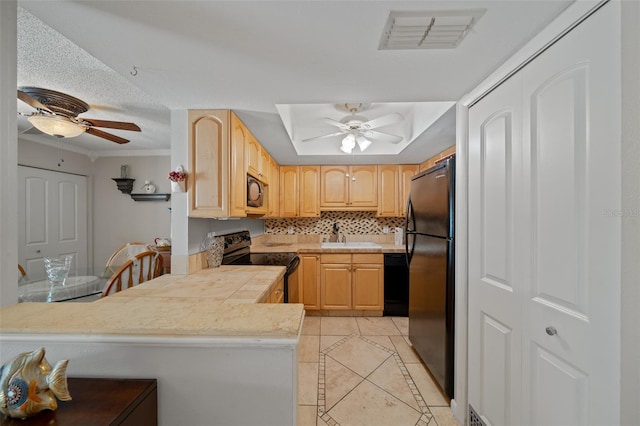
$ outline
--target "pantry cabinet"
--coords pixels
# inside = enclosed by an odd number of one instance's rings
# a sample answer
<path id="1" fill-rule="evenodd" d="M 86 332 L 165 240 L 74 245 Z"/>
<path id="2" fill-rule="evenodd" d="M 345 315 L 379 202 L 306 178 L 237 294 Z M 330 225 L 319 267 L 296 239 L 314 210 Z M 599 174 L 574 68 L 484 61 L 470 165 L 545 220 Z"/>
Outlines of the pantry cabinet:
<path id="1" fill-rule="evenodd" d="M 298 295 L 300 303 L 304 304 L 305 309 L 310 310 L 320 310 L 320 254 L 316 253 L 305 253 L 299 254 L 300 262 L 298 269 Z"/>
<path id="2" fill-rule="evenodd" d="M 378 186 L 377 165 L 362 165 L 360 166 L 320 166 L 321 183 L 320 194 L 320 208 L 323 210 L 373 210 L 377 209 L 378 197 Z"/>

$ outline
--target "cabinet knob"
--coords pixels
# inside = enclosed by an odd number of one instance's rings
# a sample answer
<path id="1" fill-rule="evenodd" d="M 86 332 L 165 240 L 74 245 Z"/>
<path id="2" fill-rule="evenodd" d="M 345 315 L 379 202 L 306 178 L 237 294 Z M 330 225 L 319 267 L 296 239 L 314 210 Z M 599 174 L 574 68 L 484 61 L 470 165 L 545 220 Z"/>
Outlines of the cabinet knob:
<path id="1" fill-rule="evenodd" d="M 557 333 L 556 327 L 548 326 L 545 330 L 548 335 L 551 336 L 556 335 Z"/>

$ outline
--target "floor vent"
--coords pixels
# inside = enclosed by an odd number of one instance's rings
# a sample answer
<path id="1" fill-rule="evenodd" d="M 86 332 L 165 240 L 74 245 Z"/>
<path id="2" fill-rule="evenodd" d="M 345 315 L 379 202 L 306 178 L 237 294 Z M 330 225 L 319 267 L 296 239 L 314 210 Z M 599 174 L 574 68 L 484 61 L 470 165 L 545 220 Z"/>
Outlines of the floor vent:
<path id="1" fill-rule="evenodd" d="M 486 424 L 473 408 L 470 404 L 469 406 L 469 426 L 487 426 Z"/>

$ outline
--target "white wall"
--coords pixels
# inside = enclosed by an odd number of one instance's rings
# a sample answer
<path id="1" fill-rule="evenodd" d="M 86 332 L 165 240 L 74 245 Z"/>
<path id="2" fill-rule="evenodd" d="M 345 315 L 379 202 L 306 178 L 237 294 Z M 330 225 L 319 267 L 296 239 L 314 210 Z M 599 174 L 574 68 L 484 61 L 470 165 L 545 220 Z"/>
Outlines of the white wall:
<path id="1" fill-rule="evenodd" d="M 143 193 L 144 180 L 150 180 L 156 187 L 158 193 L 171 193 L 170 182 L 167 177 L 170 170 L 170 156 L 154 156 L 152 157 L 99 157 L 94 164 L 93 188 L 94 222 L 94 266 L 103 268 L 107 259 L 119 246 L 131 241 L 140 241 L 153 244 L 155 237 L 171 237 L 171 203 L 163 201 L 134 201 L 130 196 L 119 191 L 112 178 L 120 178 L 120 165 L 125 164 L 129 166 L 128 177 L 135 179 L 132 193 Z"/>
<path id="2" fill-rule="evenodd" d="M 640 308 L 640 234 L 640 123 L 638 119 L 640 115 L 640 49 L 638 45 L 640 38 L 640 1 L 622 1 L 622 157 L 622 207 L 624 214 L 622 221 L 622 241 L 621 342 L 621 424 L 628 425 L 638 424 L 640 417 Z"/>
<path id="3" fill-rule="evenodd" d="M 40 144 L 20 138 L 18 148 L 18 163 L 22 165 L 42 168 L 57 171 L 84 175 L 88 177 L 88 219 L 89 262 L 94 266 L 94 271 L 101 271 L 109 257 L 117 247 L 131 241 L 142 241 L 153 245 L 155 237 L 169 237 L 171 233 L 169 202 L 136 202 L 128 195 L 121 193 L 112 179 L 120 177 L 120 166 L 125 163 L 130 167 L 128 176 L 135 179 L 133 192 L 143 192 L 142 186 L 147 178 L 157 187 L 157 192 L 170 192 L 170 182 L 167 178 L 170 168 L 170 156 L 136 157 L 101 157 L 92 162 L 87 155 L 59 149 L 58 147 Z M 61 156 L 65 160 L 58 165 Z"/>
<path id="4" fill-rule="evenodd" d="M 18 257 L 17 250 L 17 183 L 17 161 L 16 118 L 17 56 L 17 2 L 13 0 L 1 0 L 0 6 L 0 178 L 0 307 L 15 303 L 18 297 L 16 281 Z"/>

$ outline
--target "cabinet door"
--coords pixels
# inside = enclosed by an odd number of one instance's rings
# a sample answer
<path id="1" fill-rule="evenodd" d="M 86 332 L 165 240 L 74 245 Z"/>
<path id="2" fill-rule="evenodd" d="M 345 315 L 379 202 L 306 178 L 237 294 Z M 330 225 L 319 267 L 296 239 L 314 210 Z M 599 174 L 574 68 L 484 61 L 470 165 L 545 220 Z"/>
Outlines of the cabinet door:
<path id="1" fill-rule="evenodd" d="M 320 166 L 299 166 L 299 187 L 300 191 L 299 198 L 299 217 L 316 217 L 320 216 L 319 196 L 320 186 Z"/>
<path id="2" fill-rule="evenodd" d="M 398 206 L 399 216 L 405 217 L 406 213 L 406 207 L 410 191 L 411 180 L 413 176 L 419 173 L 420 165 L 400 165 L 399 168 L 399 202 Z"/>
<path id="3" fill-rule="evenodd" d="M 353 281 L 353 309 L 360 310 L 377 310 L 382 311 L 384 307 L 383 304 L 384 299 L 383 288 L 383 265 L 377 264 L 354 264 L 352 277 Z"/>
<path id="4" fill-rule="evenodd" d="M 374 209 L 377 208 L 378 194 L 377 184 L 378 180 L 377 171 L 377 166 L 373 165 L 374 166 L 350 166 L 350 185 L 349 194 L 350 196 L 349 207 L 370 207 Z"/>
<path id="5" fill-rule="evenodd" d="M 261 155 L 262 157 L 261 147 L 257 140 L 249 132 L 246 141 L 246 172 L 259 179 L 261 179 L 260 173 L 261 171 Z"/>
<path id="6" fill-rule="evenodd" d="M 279 192 L 280 182 L 279 176 L 280 174 L 280 170 L 278 165 L 273 158 L 270 157 L 269 172 L 269 183 L 267 188 L 268 198 L 268 217 L 279 217 L 280 205 L 280 190 Z"/>
<path id="7" fill-rule="evenodd" d="M 305 254 L 300 256 L 300 263 L 298 269 L 299 302 L 304 304 L 305 309 L 315 310 L 320 309 L 320 256 L 317 254 Z"/>
<path id="8" fill-rule="evenodd" d="M 383 217 L 397 217 L 399 214 L 398 206 L 399 208 L 398 195 L 399 190 L 398 177 L 398 171 L 399 167 L 396 165 L 380 165 L 378 168 L 378 178 L 379 198 L 377 215 Z"/>
<path id="9" fill-rule="evenodd" d="M 271 157 L 267 151 L 261 145 L 260 150 L 260 160 L 258 166 L 258 176 L 265 184 L 269 184 L 269 180 L 270 168 Z"/>
<path id="10" fill-rule="evenodd" d="M 322 208 L 341 207 L 346 207 L 348 202 L 348 196 L 349 180 L 347 176 L 349 175 L 349 170 L 348 166 L 321 166 L 320 170 L 321 176 L 321 196 L 320 205 Z"/>
<path id="11" fill-rule="evenodd" d="M 298 217 L 298 198 L 299 194 L 298 185 L 298 166 L 282 166 L 280 169 L 280 217 Z"/>
<path id="12" fill-rule="evenodd" d="M 272 289 L 269 300 L 269 303 L 283 303 L 284 299 L 284 278 L 281 278 L 273 289 Z"/>
<path id="13" fill-rule="evenodd" d="M 230 154 L 230 169 L 229 192 L 230 199 L 229 212 L 229 216 L 236 217 L 242 217 L 246 216 L 246 206 L 247 194 L 245 162 L 244 155 L 248 131 L 244 125 L 235 114 L 231 113 L 231 131 Z"/>
<path id="14" fill-rule="evenodd" d="M 228 217 L 228 180 L 229 130 L 230 114 L 229 110 L 189 110 L 188 115 L 189 173 L 191 177 L 187 180 L 189 187 L 188 193 L 189 201 L 189 217 Z"/>
<path id="15" fill-rule="evenodd" d="M 321 286 L 321 309 L 342 310 L 347 310 L 351 309 L 351 264 L 322 264 L 320 268 L 321 272 L 321 276 L 320 280 Z"/>

